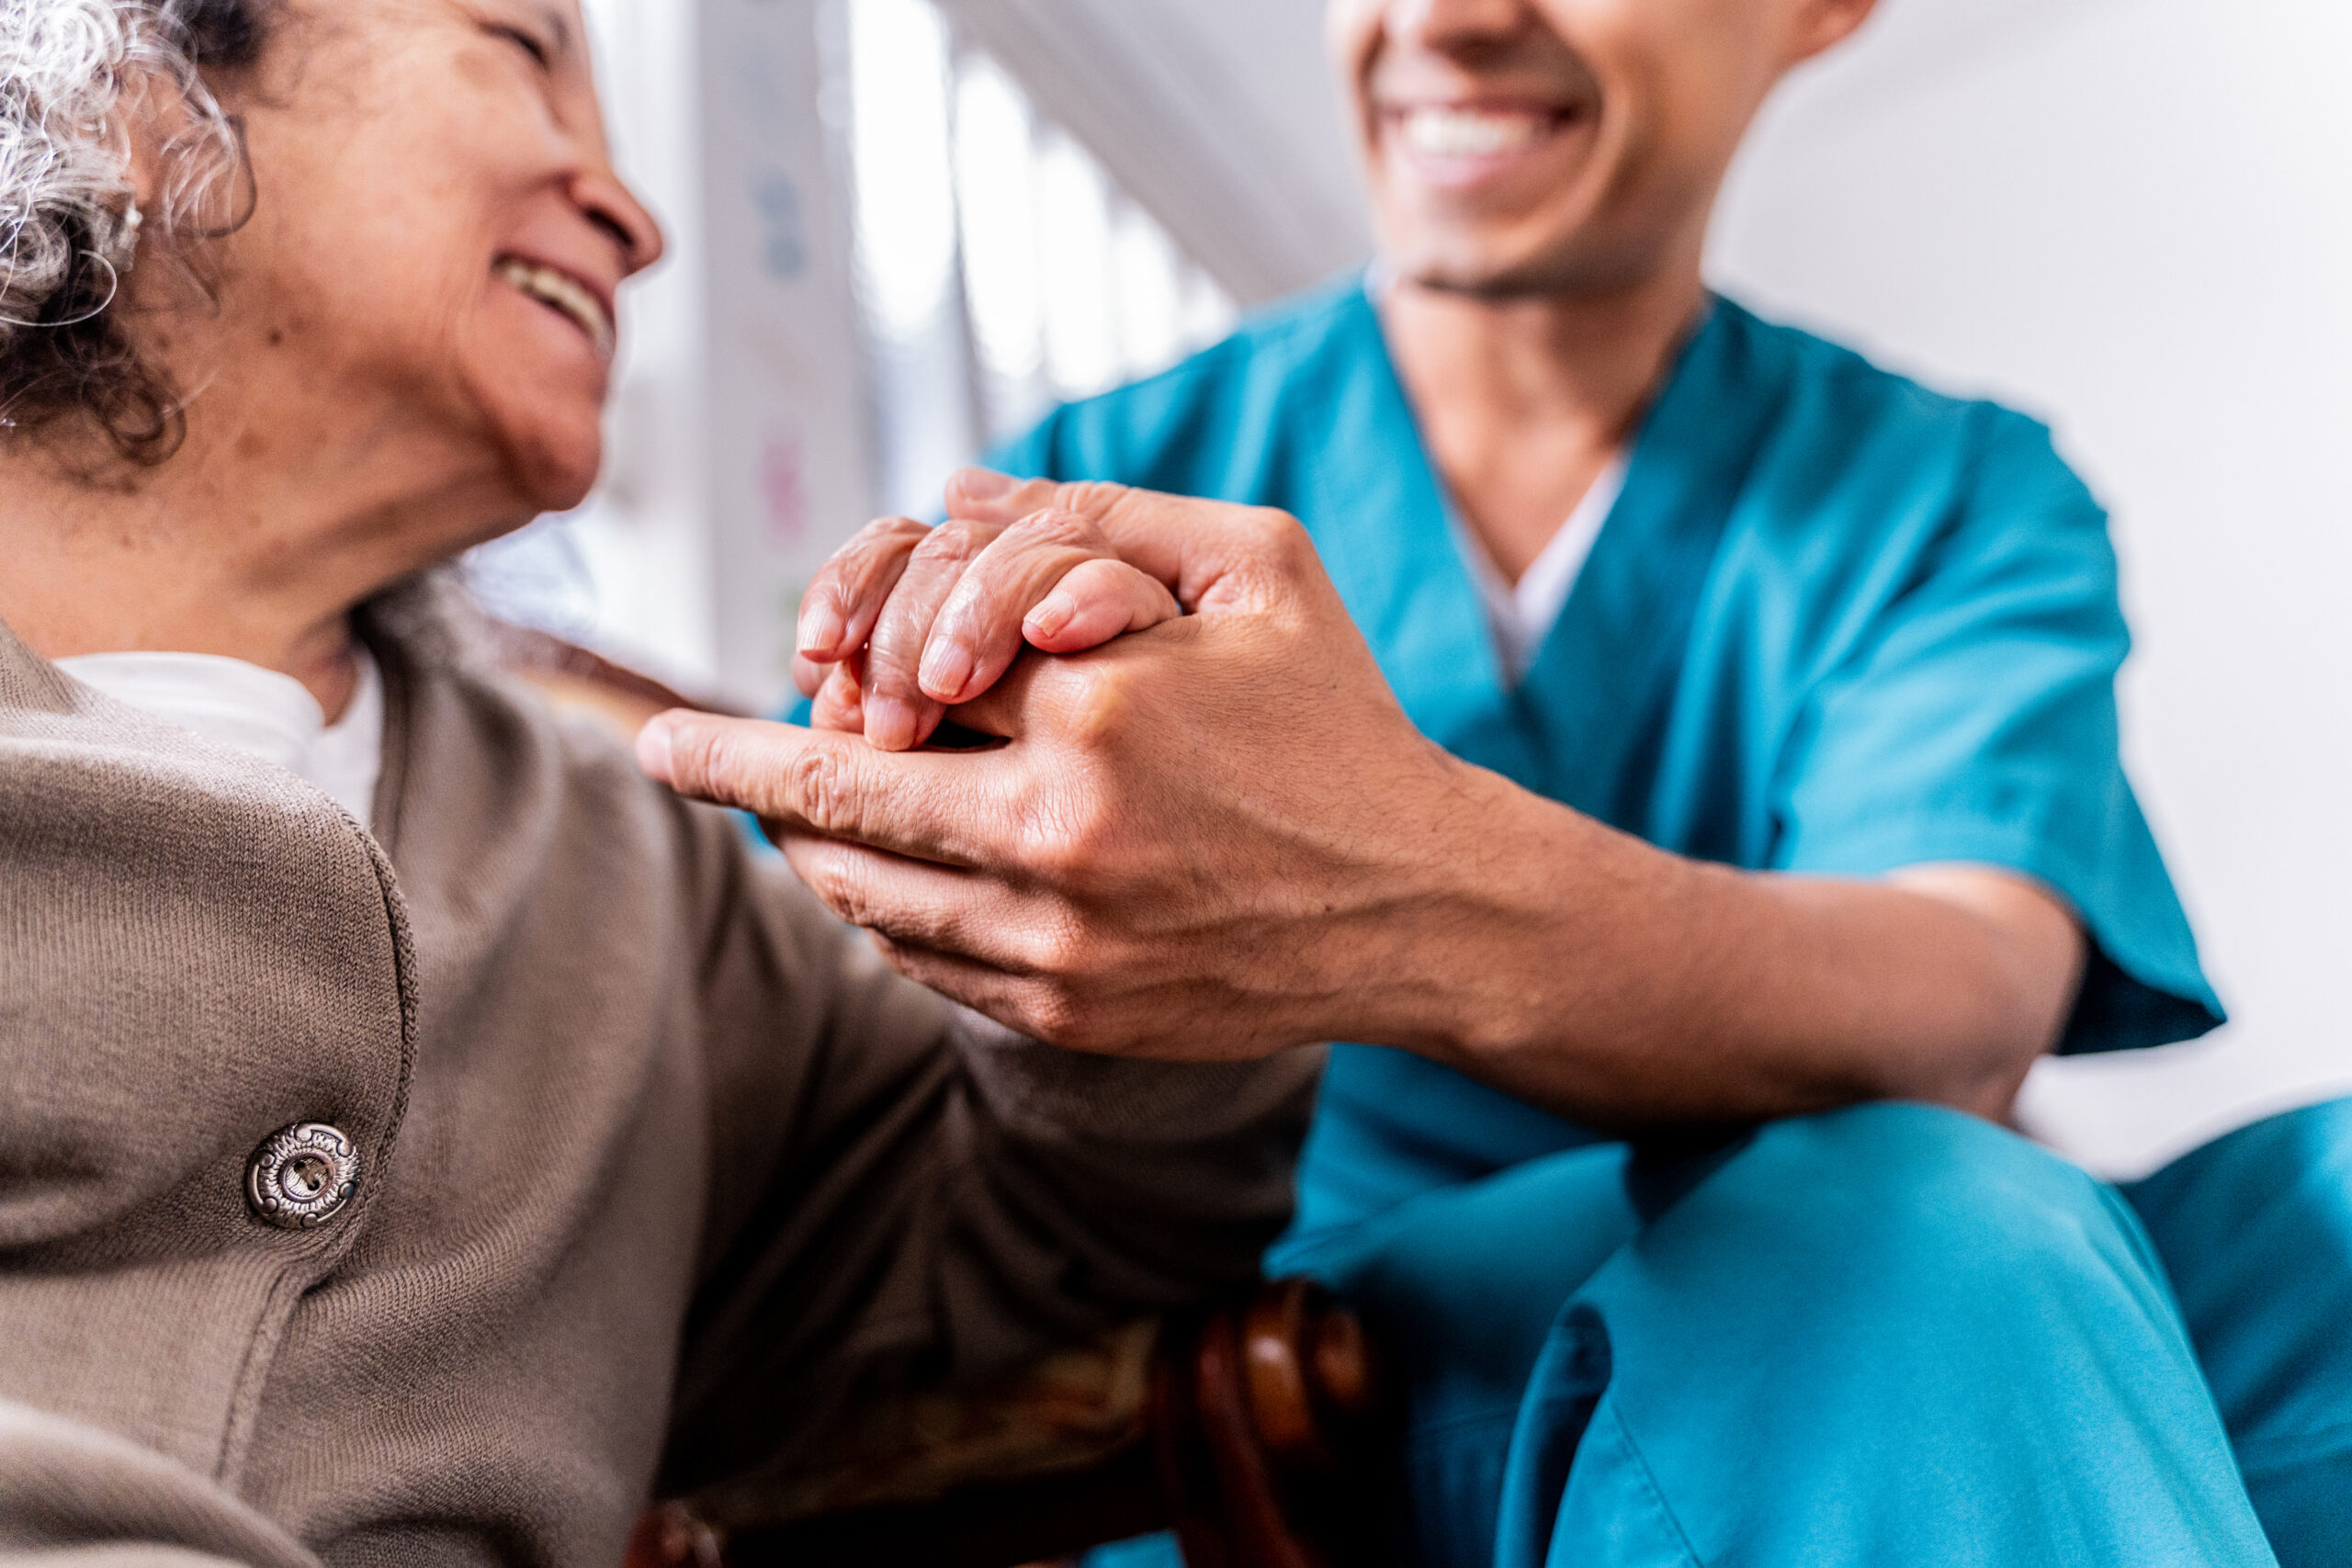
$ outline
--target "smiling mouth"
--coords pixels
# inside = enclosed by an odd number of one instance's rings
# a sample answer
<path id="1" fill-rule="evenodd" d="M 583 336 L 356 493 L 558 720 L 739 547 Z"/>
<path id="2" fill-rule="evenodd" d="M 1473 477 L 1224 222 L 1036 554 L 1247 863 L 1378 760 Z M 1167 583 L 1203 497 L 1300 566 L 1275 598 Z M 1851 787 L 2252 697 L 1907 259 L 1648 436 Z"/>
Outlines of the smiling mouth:
<path id="1" fill-rule="evenodd" d="M 525 295 L 570 320 L 588 336 L 601 358 L 609 361 L 615 353 L 616 335 L 614 322 L 604 304 L 590 288 L 566 273 L 514 257 L 502 258 L 493 268 L 495 275 Z"/>
<path id="2" fill-rule="evenodd" d="M 1426 158 L 1455 160 L 1492 159 L 1521 152 L 1545 141 L 1579 117 L 1575 109 L 1425 105 L 1389 110 L 1385 116 L 1406 151 Z"/>

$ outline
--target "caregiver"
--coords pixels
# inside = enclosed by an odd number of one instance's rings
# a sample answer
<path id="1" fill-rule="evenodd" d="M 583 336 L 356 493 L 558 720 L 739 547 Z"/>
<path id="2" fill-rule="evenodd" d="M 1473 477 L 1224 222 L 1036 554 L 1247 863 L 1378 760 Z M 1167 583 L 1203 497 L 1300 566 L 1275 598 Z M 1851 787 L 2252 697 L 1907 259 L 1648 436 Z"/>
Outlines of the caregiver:
<path id="1" fill-rule="evenodd" d="M 2352 1358 L 2336 1349 L 2352 1286 L 2352 1107 L 2321 1107 L 2247 1131 L 2124 1195 L 2004 1129 L 2019 1081 L 2042 1054 L 2155 1047 L 2212 1028 L 2220 1010 L 2121 761 L 2113 681 L 2129 646 L 2104 513 L 2030 419 L 1930 390 L 1710 291 L 1701 265 L 1716 192 L 1773 85 L 1864 22 L 1869 0 L 1330 0 L 1329 26 L 1381 234 L 1374 267 L 1264 313 L 1168 375 L 1055 412 L 997 459 L 1037 485 L 967 474 L 939 530 L 886 520 L 842 552 L 803 605 L 801 651 L 837 671 L 817 716 L 867 740 L 681 717 L 643 739 L 657 773 L 769 815 L 804 875 L 916 976 L 1045 1037 L 1110 1051 L 1336 1039 L 1291 1232 L 1268 1264 L 1321 1274 L 1400 1348 L 1411 1405 L 1396 1491 L 1405 1555 L 1418 1564 L 2250 1562 L 2352 1561 Z M 903 751 L 947 705 L 1010 743 L 975 755 Z M 1065 653 L 1135 627 L 1096 653 L 1006 668 L 1023 640 Z"/>

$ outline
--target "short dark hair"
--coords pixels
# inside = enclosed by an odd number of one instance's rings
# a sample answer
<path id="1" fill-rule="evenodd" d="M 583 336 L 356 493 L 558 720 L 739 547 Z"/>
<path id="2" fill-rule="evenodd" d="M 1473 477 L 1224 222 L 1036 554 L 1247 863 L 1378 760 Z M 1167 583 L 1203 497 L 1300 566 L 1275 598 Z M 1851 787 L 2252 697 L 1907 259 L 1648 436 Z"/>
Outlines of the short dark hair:
<path id="1" fill-rule="evenodd" d="M 94 424 L 123 458 L 149 467 L 169 459 L 186 437 L 180 392 L 139 354 L 115 307 L 121 278 L 143 236 L 153 255 L 220 227 L 220 189 L 249 186 L 242 130 L 212 99 L 206 73 L 251 67 L 266 46 L 277 0 L 0 0 L 0 434 L 13 435 L 77 420 Z M 126 87 L 139 80 L 172 85 L 186 100 L 190 128 L 166 141 L 165 209 L 148 216 L 132 207 L 119 107 Z"/>

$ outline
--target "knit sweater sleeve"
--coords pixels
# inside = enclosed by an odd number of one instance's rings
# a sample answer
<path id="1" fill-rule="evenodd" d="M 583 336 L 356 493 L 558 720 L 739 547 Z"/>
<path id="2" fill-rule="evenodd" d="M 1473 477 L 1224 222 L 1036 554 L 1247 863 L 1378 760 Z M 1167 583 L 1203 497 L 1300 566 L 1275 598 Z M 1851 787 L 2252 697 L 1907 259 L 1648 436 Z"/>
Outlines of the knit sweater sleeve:
<path id="1" fill-rule="evenodd" d="M 674 1492 L 702 1489 L 741 1472 L 798 1463 L 854 1411 L 981 1382 L 1126 1320 L 1235 1290 L 1256 1279 L 1261 1251 L 1290 1217 L 1294 1168 L 1319 1076 L 1320 1052 L 1297 1052 L 1259 1063 L 1183 1066 L 1077 1056 L 1025 1039 L 939 998 L 890 971 L 864 935 L 840 924 L 772 857 L 754 856 L 726 821 L 705 818 L 696 826 L 699 891 L 709 915 L 697 964 L 709 1041 L 715 1179 L 704 1276 L 689 1325 L 664 1485 Z"/>

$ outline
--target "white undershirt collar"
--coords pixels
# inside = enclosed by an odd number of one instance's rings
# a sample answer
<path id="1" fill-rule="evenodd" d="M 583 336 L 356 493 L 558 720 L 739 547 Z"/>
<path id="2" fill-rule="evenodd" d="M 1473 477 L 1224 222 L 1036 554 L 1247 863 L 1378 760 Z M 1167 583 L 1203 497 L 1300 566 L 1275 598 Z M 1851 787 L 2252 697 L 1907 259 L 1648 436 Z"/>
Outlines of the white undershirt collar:
<path id="1" fill-rule="evenodd" d="M 353 697 L 343 716 L 331 726 L 308 689 L 288 675 L 230 658 L 200 654 L 135 652 L 83 655 L 55 661 L 66 673 L 116 700 L 292 773 L 323 792 L 365 825 L 370 825 L 377 784 L 381 773 L 385 718 L 384 689 L 377 664 L 364 648 L 356 649 L 357 680 Z"/>
<path id="2" fill-rule="evenodd" d="M 1476 584 L 1501 664 L 1511 685 L 1521 682 L 1564 610 L 1572 590 L 1623 489 L 1630 463 L 1623 451 L 1601 470 L 1576 509 L 1513 585 L 1506 581 L 1483 542 L 1450 507 L 1449 512 L 1458 546 Z"/>

